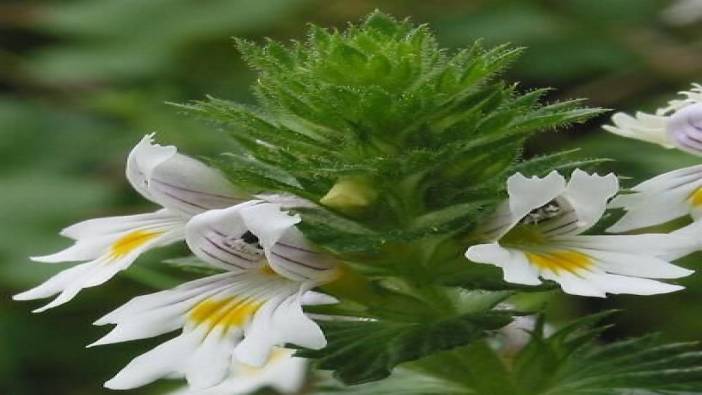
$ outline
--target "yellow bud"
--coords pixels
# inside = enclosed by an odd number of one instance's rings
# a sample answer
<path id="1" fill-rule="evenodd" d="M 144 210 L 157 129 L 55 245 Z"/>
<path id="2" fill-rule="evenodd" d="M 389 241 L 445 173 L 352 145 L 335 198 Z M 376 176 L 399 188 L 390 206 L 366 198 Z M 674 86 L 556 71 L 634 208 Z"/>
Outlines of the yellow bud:
<path id="1" fill-rule="evenodd" d="M 320 201 L 323 205 L 344 211 L 356 212 L 371 205 L 377 197 L 377 192 L 364 180 L 357 177 L 349 177 L 338 180 L 335 184 Z"/>

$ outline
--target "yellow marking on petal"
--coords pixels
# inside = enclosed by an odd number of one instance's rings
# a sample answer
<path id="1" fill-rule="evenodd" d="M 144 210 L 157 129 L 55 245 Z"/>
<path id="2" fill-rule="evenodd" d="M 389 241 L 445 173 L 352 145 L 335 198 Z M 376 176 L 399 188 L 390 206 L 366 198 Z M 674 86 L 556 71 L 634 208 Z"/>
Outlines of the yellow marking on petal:
<path id="1" fill-rule="evenodd" d="M 526 252 L 527 259 L 541 270 L 549 270 L 555 273 L 565 271 L 575 273 L 579 270 L 586 270 L 593 266 L 593 263 L 590 257 L 578 251 L 566 250 L 560 251 L 552 251 L 545 253 L 538 253 Z"/>
<path id="2" fill-rule="evenodd" d="M 112 244 L 110 254 L 110 259 L 118 259 L 124 256 L 153 239 L 161 235 L 164 232 L 140 230 L 136 230 L 127 234 L 120 238 Z"/>
<path id="3" fill-rule="evenodd" d="M 260 268 L 260 272 L 265 275 L 277 275 L 277 273 L 272 269 L 270 265 L 266 264 Z"/>
<path id="4" fill-rule="evenodd" d="M 247 377 L 255 377 L 261 374 L 264 370 L 277 363 L 287 358 L 291 358 L 293 354 L 291 350 L 283 348 L 274 348 L 269 358 L 266 362 L 263 367 L 256 367 L 248 365 L 242 362 L 238 367 L 236 374 Z"/>
<path id="5" fill-rule="evenodd" d="M 691 205 L 695 206 L 693 207 L 698 207 L 702 206 L 702 188 L 698 188 L 696 191 L 691 194 L 689 200 Z"/>
<path id="6" fill-rule="evenodd" d="M 189 316 L 190 320 L 198 324 L 206 324 L 212 328 L 219 326 L 227 328 L 236 327 L 241 327 L 246 324 L 261 306 L 264 302 L 248 298 L 230 297 L 222 299 L 207 299 L 201 302 L 190 312 Z"/>
<path id="7" fill-rule="evenodd" d="M 517 226 L 511 230 L 501 238 L 500 243 L 504 245 L 512 245 L 516 246 L 523 245 L 527 245 L 542 244 L 546 242 L 546 238 L 538 226 L 522 224 Z"/>

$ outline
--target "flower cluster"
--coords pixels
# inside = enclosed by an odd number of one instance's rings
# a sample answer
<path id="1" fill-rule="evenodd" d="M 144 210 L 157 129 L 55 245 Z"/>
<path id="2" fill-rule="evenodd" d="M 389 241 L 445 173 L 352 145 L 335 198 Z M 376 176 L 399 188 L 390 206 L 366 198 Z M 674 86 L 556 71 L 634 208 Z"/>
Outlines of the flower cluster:
<path id="1" fill-rule="evenodd" d="M 207 388 L 221 384 L 237 366 L 262 367 L 272 359 L 277 347 L 289 344 L 315 349 L 325 347 L 325 338 L 318 325 L 303 313 L 301 305 L 335 303 L 334 299 L 310 290 L 335 278 L 336 264 L 334 258 L 317 250 L 307 242 L 295 225 L 301 218 L 287 213 L 286 208 L 311 203 L 282 196 L 264 196 L 247 200 L 220 172 L 194 159 L 178 153 L 175 147 L 153 144 L 153 135 L 146 135 L 128 155 L 126 175 L 133 187 L 145 197 L 164 208 L 152 213 L 87 220 L 64 229 L 61 234 L 76 241 L 69 248 L 54 254 L 32 259 L 47 263 L 74 261 L 83 262 L 59 273 L 41 285 L 14 296 L 16 300 L 38 299 L 58 295 L 53 301 L 36 311 L 42 311 L 70 301 L 82 289 L 103 284 L 120 271 L 126 269 L 146 250 L 184 240 L 197 257 L 223 272 L 183 284 L 173 289 L 138 297 L 97 321 L 96 325 L 115 325 L 114 329 L 92 346 L 153 337 L 180 329 L 180 335 L 135 359 L 105 385 L 112 389 L 126 389 L 138 387 L 163 377 L 185 377 L 192 388 Z"/>

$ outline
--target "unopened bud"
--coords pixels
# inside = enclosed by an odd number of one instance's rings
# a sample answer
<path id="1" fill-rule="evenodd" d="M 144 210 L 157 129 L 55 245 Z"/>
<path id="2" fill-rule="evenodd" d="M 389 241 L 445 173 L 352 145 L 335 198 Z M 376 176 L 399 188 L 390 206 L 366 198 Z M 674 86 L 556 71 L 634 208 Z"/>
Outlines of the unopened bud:
<path id="1" fill-rule="evenodd" d="M 343 211 L 349 211 L 354 212 L 365 208 L 371 205 L 377 197 L 377 192 L 364 180 L 357 177 L 350 177 L 338 180 L 335 184 L 320 201 L 323 205 Z"/>

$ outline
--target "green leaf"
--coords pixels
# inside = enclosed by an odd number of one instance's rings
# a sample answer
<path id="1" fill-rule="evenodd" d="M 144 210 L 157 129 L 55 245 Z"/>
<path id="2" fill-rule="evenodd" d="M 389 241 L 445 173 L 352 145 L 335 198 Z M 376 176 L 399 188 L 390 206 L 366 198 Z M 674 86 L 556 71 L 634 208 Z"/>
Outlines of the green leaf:
<path id="1" fill-rule="evenodd" d="M 458 385 L 463 389 L 463 393 L 486 395 L 515 395 L 520 394 L 509 374 L 508 365 L 492 347 L 486 341 L 477 341 L 467 346 L 444 352 L 438 353 L 409 365 L 408 368 L 424 375 L 440 378 L 454 385 Z"/>
<path id="2" fill-rule="evenodd" d="M 538 325 L 529 344 L 520 352 L 515 361 L 513 374 L 518 387 L 523 389 L 523 394 L 584 395 L 588 394 L 615 395 L 640 392 L 662 394 L 702 389 L 702 353 L 696 343 L 662 343 L 655 334 L 639 338 L 615 341 L 608 344 L 599 344 L 596 339 L 608 326 L 593 326 L 598 320 L 612 312 L 605 312 L 581 319 L 561 329 L 548 337 L 544 336 L 543 325 Z"/>
<path id="3" fill-rule="evenodd" d="M 410 395 L 479 395 L 473 391 L 466 392 L 465 388 L 449 381 L 427 375 L 420 374 L 413 370 L 398 368 L 387 378 L 381 381 L 370 383 L 351 386 L 344 385 L 336 381 L 330 377 L 326 377 L 319 383 L 315 386 L 316 390 L 312 393 L 316 395 L 395 395 L 399 394 Z"/>
<path id="4" fill-rule="evenodd" d="M 487 330 L 493 330 L 508 324 L 512 316 L 507 312 L 484 312 L 433 321 L 416 322 L 374 321 L 333 321 L 320 323 L 328 340 L 328 346 L 321 350 L 302 350 L 298 352 L 299 356 L 316 359 L 316 364 L 321 370 L 334 370 L 334 377 L 346 384 L 358 384 L 382 379 L 390 375 L 394 367 L 401 363 L 418 359 L 436 352 L 467 344 L 485 336 Z"/>
<path id="5" fill-rule="evenodd" d="M 379 249 L 390 241 L 388 236 L 364 227 L 356 222 L 325 209 L 319 208 L 299 208 L 295 210 L 302 216 L 302 222 L 297 226 L 310 240 L 329 250 L 338 254 L 360 252 L 370 253 Z"/>

